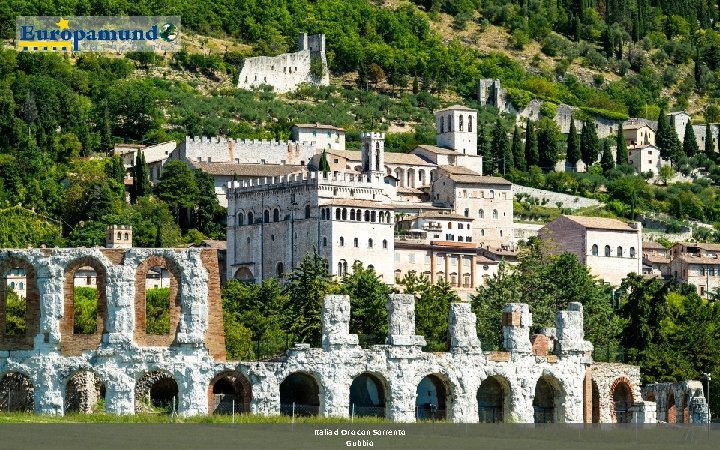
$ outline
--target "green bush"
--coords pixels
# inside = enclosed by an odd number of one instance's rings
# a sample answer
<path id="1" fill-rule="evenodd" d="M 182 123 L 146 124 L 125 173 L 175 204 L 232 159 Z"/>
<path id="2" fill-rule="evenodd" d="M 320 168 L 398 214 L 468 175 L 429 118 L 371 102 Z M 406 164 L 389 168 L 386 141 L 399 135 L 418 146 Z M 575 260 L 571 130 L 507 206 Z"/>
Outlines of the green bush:
<path id="1" fill-rule="evenodd" d="M 146 333 L 161 335 L 170 333 L 170 318 L 169 314 L 170 308 L 170 288 L 154 288 L 146 290 Z"/>
<path id="2" fill-rule="evenodd" d="M 88 287 L 74 287 L 74 321 L 73 332 L 76 334 L 92 334 L 97 332 L 97 316 L 98 294 L 97 289 Z"/>
<path id="3" fill-rule="evenodd" d="M 628 114 L 616 111 L 612 111 L 598 108 L 594 108 L 583 106 L 581 106 L 580 109 L 585 112 L 592 116 L 597 116 L 612 120 L 624 121 L 629 118 Z"/>
<path id="4" fill-rule="evenodd" d="M 532 94 L 529 92 L 521 89 L 513 88 L 506 88 L 506 96 L 515 109 L 520 110 L 526 107 L 530 102 L 532 98 Z"/>

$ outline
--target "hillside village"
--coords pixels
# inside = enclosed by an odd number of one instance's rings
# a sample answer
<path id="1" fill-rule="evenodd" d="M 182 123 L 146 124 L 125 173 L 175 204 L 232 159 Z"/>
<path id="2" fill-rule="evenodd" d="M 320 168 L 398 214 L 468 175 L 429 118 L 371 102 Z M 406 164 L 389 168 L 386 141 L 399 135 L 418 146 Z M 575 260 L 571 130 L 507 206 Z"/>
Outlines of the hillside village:
<path id="1" fill-rule="evenodd" d="M 315 10 L 325 27 L 254 22 L 256 11 L 239 19 L 253 34 L 220 20 L 213 25 L 233 38 L 194 37 L 178 54 L 112 56 L 0 52 L 0 236 L 4 281 L 0 299 L 0 409 L 58 414 L 94 411 L 107 398 L 107 412 L 129 414 L 171 407 L 185 416 L 242 412 L 262 415 L 293 414 L 297 403 L 309 415 L 363 415 L 407 422 L 415 420 L 557 422 L 708 423 L 720 400 L 708 393 L 720 350 L 715 330 L 720 312 L 720 116 L 715 97 L 715 20 L 698 8 L 691 17 L 653 5 L 653 14 L 670 14 L 662 33 L 652 30 L 644 1 L 562 5 L 570 13 L 542 32 L 543 1 L 500 1 L 469 8 L 445 2 L 353 2 L 347 11 L 372 11 L 373 18 L 349 33 Z M 485 53 L 498 42 L 472 42 L 490 34 L 508 37 L 502 51 Z M 207 32 L 192 14 L 189 29 Z M 462 375 L 468 364 L 484 375 Z M 526 57 L 528 47 L 544 54 Z M 688 56 L 691 37 L 697 56 Z M 401 378 L 390 390 L 387 379 Z"/>

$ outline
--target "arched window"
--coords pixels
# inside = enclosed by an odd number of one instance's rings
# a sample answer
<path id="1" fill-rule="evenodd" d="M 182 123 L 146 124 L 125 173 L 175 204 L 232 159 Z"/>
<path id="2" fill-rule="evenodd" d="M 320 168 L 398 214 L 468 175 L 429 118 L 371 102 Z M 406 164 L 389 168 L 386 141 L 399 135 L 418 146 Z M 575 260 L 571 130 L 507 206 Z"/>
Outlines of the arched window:
<path id="1" fill-rule="evenodd" d="M 464 229 L 464 227 L 462 223 L 459 223 L 458 225 L 458 229 Z"/>
<path id="2" fill-rule="evenodd" d="M 592 247 L 592 256 L 598 256 L 599 248 L 598 250 L 598 245 L 594 244 Z"/>
<path id="3" fill-rule="evenodd" d="M 636 256 L 635 252 L 635 248 L 630 246 L 629 255 L 631 258 L 635 258 Z"/>
<path id="4" fill-rule="evenodd" d="M 453 130 L 453 119 L 452 115 L 449 115 L 448 118 L 448 132 L 452 132 Z"/>
<path id="5" fill-rule="evenodd" d="M 612 256 L 611 255 L 611 249 L 609 245 L 606 245 L 604 249 L 604 253 L 606 257 Z"/>
<path id="6" fill-rule="evenodd" d="M 18 287 L 19 290 L 23 290 L 24 288 L 24 284 L 23 282 L 19 282 Z"/>
<path id="7" fill-rule="evenodd" d="M 342 237 L 340 237 L 339 242 L 339 246 L 342 247 L 344 246 L 344 238 Z"/>
<path id="8" fill-rule="evenodd" d="M 483 235 L 484 237 L 485 233 L 484 229 L 481 229 L 480 231 L 482 237 Z"/>
<path id="9" fill-rule="evenodd" d="M 367 209 L 364 213 L 364 220 L 367 222 L 371 221 L 370 220 L 370 211 L 368 210 Z"/>
<path id="10" fill-rule="evenodd" d="M 248 225 L 250 225 L 254 224 L 254 216 L 252 212 L 249 212 L 247 218 L 248 216 Z"/>
<path id="11" fill-rule="evenodd" d="M 382 242 L 383 247 L 381 248 L 386 249 L 388 248 L 388 242 L 387 240 L 383 240 L 383 244 Z"/>
<path id="12" fill-rule="evenodd" d="M 240 212 L 237 216 L 237 225 L 240 226 L 244 225 L 244 220 L 245 216 L 244 213 Z"/>
<path id="13" fill-rule="evenodd" d="M 472 132 L 473 131 L 472 126 L 473 128 L 473 119 L 472 115 L 468 115 L 468 132 Z"/>
<path id="14" fill-rule="evenodd" d="M 355 211 L 356 210 L 352 209 L 350 211 L 350 220 L 353 221 L 355 220 Z"/>
<path id="15" fill-rule="evenodd" d="M 311 210 L 310 205 L 306 205 L 305 208 L 305 219 L 310 219 L 311 215 Z"/>
<path id="16" fill-rule="evenodd" d="M 461 114 L 459 117 L 459 131 L 462 132 L 464 127 L 463 121 L 463 117 Z"/>
<path id="17" fill-rule="evenodd" d="M 495 208 L 492 213 L 492 218 L 494 219 L 498 219 L 498 212 Z"/>
<path id="18" fill-rule="evenodd" d="M 446 132 L 445 131 L 445 120 L 444 116 L 441 116 L 440 119 L 440 128 L 439 132 L 442 133 Z"/>
<path id="19" fill-rule="evenodd" d="M 327 238 L 325 237 L 323 237 L 323 247 L 327 247 Z"/>
<path id="20" fill-rule="evenodd" d="M 273 212 L 273 221 L 275 222 L 279 222 L 279 209 L 275 208 Z"/>
<path id="21" fill-rule="evenodd" d="M 341 210 L 340 208 L 336 208 L 335 212 L 335 216 L 336 220 L 340 220 L 341 218 Z"/>
<path id="22" fill-rule="evenodd" d="M 478 218 L 483 219 L 484 219 L 484 210 L 482 209 L 481 208 L 478 212 Z"/>
<path id="23" fill-rule="evenodd" d="M 265 210 L 264 213 L 264 221 L 265 223 L 269 223 L 270 221 L 270 215 L 269 210 Z"/>
<path id="24" fill-rule="evenodd" d="M 622 246 L 618 246 L 617 249 L 617 255 L 618 257 L 622 257 L 623 255 L 623 250 Z"/>
<path id="25" fill-rule="evenodd" d="M 359 247 L 359 240 L 358 238 L 354 238 L 354 247 Z"/>
<path id="26" fill-rule="evenodd" d="M 452 222 L 448 222 L 448 226 L 447 227 L 448 229 L 452 229 L 453 228 L 452 226 Z"/>
<path id="27" fill-rule="evenodd" d="M 124 240 L 127 241 L 129 240 L 129 235 L 126 231 L 124 234 Z"/>
<path id="28" fill-rule="evenodd" d="M 342 220 L 347 220 L 347 210 L 348 209 L 344 208 L 342 210 Z"/>
<path id="29" fill-rule="evenodd" d="M 368 242 L 368 248 L 373 248 L 373 239 L 369 239 Z"/>
<path id="30" fill-rule="evenodd" d="M 371 217 L 370 217 L 372 222 L 376 222 L 377 220 L 377 215 L 376 211 L 372 211 L 371 213 Z"/>
<path id="31" fill-rule="evenodd" d="M 277 273 L 277 277 L 279 278 L 283 278 L 284 274 L 284 266 L 282 262 L 278 262 L 276 267 Z"/>
<path id="32" fill-rule="evenodd" d="M 121 232 L 118 232 L 117 235 L 117 239 L 120 240 L 122 239 L 122 235 Z"/>

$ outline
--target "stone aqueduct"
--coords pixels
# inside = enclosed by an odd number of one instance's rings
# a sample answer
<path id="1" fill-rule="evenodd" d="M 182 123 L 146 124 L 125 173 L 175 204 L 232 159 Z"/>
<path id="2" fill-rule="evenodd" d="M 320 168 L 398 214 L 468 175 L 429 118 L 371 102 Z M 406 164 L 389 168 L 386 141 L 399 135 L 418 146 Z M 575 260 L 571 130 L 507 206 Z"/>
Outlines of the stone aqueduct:
<path id="1" fill-rule="evenodd" d="M 286 413 L 291 406 L 298 413 L 316 413 L 323 416 L 376 415 L 405 423 L 421 418 L 442 417 L 455 422 L 501 421 L 522 422 L 655 422 L 655 403 L 641 399 L 638 367 L 618 364 L 592 364 L 592 345 L 584 339 L 582 305 L 575 303 L 557 313 L 554 355 L 536 351 L 530 341 L 531 315 L 526 304 L 507 304 L 503 314 L 504 352 L 482 352 L 476 332 L 476 318 L 466 303 L 452 304 L 449 313 L 449 352 L 437 353 L 422 352 L 424 337 L 415 335 L 414 296 L 395 294 L 388 298 L 388 332 L 386 344 L 360 348 L 357 336 L 349 333 L 350 305 L 346 296 L 326 296 L 323 307 L 321 349 L 298 343 L 279 359 L 258 362 L 226 361 L 216 252 L 210 249 L 41 249 L 0 251 L 0 269 L 23 268 L 27 276 L 25 335 L 8 336 L 5 282 L 0 289 L 0 410 L 31 410 L 37 413 L 61 415 L 67 412 L 88 410 L 102 397 L 107 413 L 132 414 L 145 408 L 148 397 L 174 396 L 179 415 L 190 416 L 223 411 L 223 401 L 231 398 L 237 410 L 267 415 Z M 169 310 L 171 331 L 163 336 L 145 333 L 145 273 L 159 265 L 171 273 Z M 75 270 L 89 266 L 97 273 L 98 300 L 96 333 L 80 335 L 73 332 L 73 287 Z"/>

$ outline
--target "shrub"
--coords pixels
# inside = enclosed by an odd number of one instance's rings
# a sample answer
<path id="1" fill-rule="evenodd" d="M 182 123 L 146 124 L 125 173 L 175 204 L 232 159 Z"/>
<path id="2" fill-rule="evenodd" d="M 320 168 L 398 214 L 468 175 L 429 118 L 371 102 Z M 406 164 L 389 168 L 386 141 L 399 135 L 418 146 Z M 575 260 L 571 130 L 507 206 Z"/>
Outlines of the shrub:
<path id="1" fill-rule="evenodd" d="M 520 110 L 526 107 L 530 102 L 532 98 L 532 94 L 522 89 L 512 88 L 507 88 L 506 91 L 506 97 L 515 108 L 515 109 Z"/>

